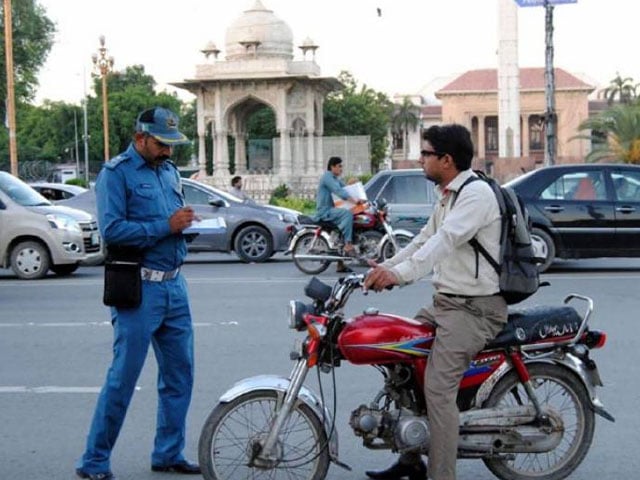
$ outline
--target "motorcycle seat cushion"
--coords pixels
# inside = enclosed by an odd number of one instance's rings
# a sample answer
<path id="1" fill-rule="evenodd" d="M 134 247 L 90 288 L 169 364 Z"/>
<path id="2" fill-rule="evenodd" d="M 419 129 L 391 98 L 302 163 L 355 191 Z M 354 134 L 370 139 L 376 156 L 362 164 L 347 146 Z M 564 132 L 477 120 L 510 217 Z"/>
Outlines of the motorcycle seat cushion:
<path id="1" fill-rule="evenodd" d="M 548 306 L 535 306 L 510 310 L 507 324 L 494 340 L 488 343 L 487 348 L 502 348 L 534 343 L 543 343 L 572 337 L 576 335 L 582 322 L 582 318 L 574 308 L 569 306 L 552 307 Z"/>

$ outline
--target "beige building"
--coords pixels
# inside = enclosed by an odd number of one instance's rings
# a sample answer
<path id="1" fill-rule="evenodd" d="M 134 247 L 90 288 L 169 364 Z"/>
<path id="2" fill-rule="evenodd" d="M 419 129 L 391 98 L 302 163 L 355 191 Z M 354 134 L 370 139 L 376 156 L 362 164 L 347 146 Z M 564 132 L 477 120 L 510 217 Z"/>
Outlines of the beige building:
<path id="1" fill-rule="evenodd" d="M 520 68 L 520 121 L 521 157 L 499 158 L 498 107 L 498 80 L 497 69 L 470 70 L 464 73 L 437 91 L 435 96 L 442 102 L 440 118 L 441 123 L 457 123 L 465 125 L 471 130 L 476 151 L 475 167 L 483 169 L 502 179 L 511 178 L 523 170 L 529 170 L 542 163 L 544 158 L 545 136 L 542 116 L 546 108 L 544 68 Z M 590 141 L 572 138 L 578 134 L 578 125 L 589 117 L 589 95 L 595 88 L 562 69 L 555 68 L 555 99 L 558 122 L 556 163 L 567 163 L 582 162 L 590 149 Z M 428 120 L 432 124 L 434 116 L 434 106 L 424 106 L 422 112 L 423 124 Z"/>

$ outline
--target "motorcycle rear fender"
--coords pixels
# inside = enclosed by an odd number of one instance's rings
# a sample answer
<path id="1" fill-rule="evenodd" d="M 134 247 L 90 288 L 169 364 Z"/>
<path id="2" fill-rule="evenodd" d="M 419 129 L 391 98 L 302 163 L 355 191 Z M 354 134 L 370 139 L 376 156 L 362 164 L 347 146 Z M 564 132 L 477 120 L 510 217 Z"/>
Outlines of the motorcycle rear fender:
<path id="1" fill-rule="evenodd" d="M 407 230 L 403 229 L 394 229 L 393 232 L 395 236 L 405 236 L 412 239 L 415 235 L 411 232 Z M 385 234 L 381 243 L 381 244 L 389 240 L 389 235 Z"/>
<path id="2" fill-rule="evenodd" d="M 317 394 L 303 385 L 298 396 L 299 400 L 309 407 L 320 422 L 324 421 L 324 428 L 329 441 L 328 449 L 331 461 L 342 466 L 338 458 L 338 433 L 334 426 L 333 416 L 330 412 L 322 403 Z M 273 390 L 283 393 L 288 389 L 290 383 L 289 379 L 274 375 L 260 375 L 241 380 L 224 393 L 222 395 L 219 400 L 222 403 L 228 403 L 243 395 L 254 391 L 267 390 Z"/>
<path id="3" fill-rule="evenodd" d="M 294 247 L 297 243 L 302 235 L 310 233 L 315 233 L 316 229 L 321 228 L 317 226 L 304 226 L 295 233 L 289 244 L 289 249 L 284 253 L 289 253 L 293 251 Z M 322 228 L 320 234 L 326 241 L 329 246 L 333 247 L 331 239 L 330 234 L 323 229 Z"/>
<path id="4" fill-rule="evenodd" d="M 550 358 L 525 360 L 527 366 L 537 363 L 556 364 L 564 367 L 571 371 L 582 383 L 587 391 L 591 403 L 591 407 L 593 411 L 607 420 L 614 421 L 614 419 L 605 409 L 596 392 L 596 386 L 603 386 L 597 374 L 593 371 L 588 369 L 582 360 L 570 353 L 566 353 L 561 356 L 555 356 Z M 514 368 L 508 362 L 504 362 L 481 386 L 476 394 L 475 405 L 482 406 L 489 396 L 498 381 Z"/>

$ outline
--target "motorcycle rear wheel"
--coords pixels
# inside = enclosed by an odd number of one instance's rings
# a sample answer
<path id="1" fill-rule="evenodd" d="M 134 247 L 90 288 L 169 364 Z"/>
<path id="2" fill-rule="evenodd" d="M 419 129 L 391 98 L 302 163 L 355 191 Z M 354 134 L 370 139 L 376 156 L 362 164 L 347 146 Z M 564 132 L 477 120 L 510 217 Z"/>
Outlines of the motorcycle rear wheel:
<path id="1" fill-rule="evenodd" d="M 307 254 L 311 254 L 326 255 L 330 253 L 330 249 L 326 240 L 320 236 L 316 238 L 314 233 L 309 232 L 300 236 L 292 250 L 293 261 L 297 268 L 304 273 L 314 275 L 324 272 L 330 266 L 330 261 L 316 260 L 303 260 L 298 258 L 298 255 Z"/>
<path id="2" fill-rule="evenodd" d="M 533 387 L 542 407 L 549 406 L 562 417 L 564 431 L 561 442 L 554 450 L 544 453 L 516 453 L 514 459 L 484 459 L 484 463 L 494 475 L 503 480 L 560 480 L 569 476 L 581 463 L 589 450 L 593 437 L 595 425 L 594 413 L 591 409 L 589 397 L 583 384 L 568 369 L 552 364 L 533 364 L 528 367 Z M 530 404 L 529 399 L 515 372 L 511 371 L 499 381 L 486 402 L 485 407 L 515 406 Z"/>
<path id="3" fill-rule="evenodd" d="M 275 416 L 276 408 L 281 402 L 281 393 L 270 390 L 263 390 L 246 393 L 228 403 L 218 404 L 206 420 L 198 445 L 199 462 L 204 480 L 238 480 L 245 479 L 294 480 L 325 480 L 329 465 L 329 457 L 326 433 L 320 420 L 308 406 L 301 402 L 294 407 L 289 418 L 282 429 L 276 445 L 277 464 L 270 468 L 261 468 L 249 465 L 251 456 L 260 443 L 265 440 Z"/>

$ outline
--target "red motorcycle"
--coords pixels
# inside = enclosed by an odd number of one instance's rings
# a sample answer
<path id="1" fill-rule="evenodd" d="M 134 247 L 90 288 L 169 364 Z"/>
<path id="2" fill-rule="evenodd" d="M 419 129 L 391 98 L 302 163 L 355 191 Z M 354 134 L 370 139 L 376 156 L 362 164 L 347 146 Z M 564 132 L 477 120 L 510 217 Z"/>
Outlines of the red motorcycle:
<path id="1" fill-rule="evenodd" d="M 325 405 L 324 399 L 303 385 L 307 373 L 314 367 L 324 372 L 333 372 L 343 361 L 376 367 L 384 377 L 383 387 L 368 405 L 360 405 L 351 413 L 350 426 L 367 448 L 428 454 L 430 442 L 429 422 L 423 395 L 423 376 L 434 337 L 434 329 L 411 319 L 380 313 L 373 309 L 346 321 L 342 311 L 351 293 L 363 285 L 364 276 L 355 274 L 339 279 L 332 288 L 313 277 L 304 290 L 312 302 L 290 301 L 289 326 L 298 331 L 307 331 L 307 337 L 291 355 L 296 364 L 288 378 L 264 375 L 242 380 L 225 393 L 206 421 L 199 442 L 199 462 L 206 480 L 234 480 L 250 478 L 324 480 L 331 462 L 349 469 L 338 458 L 338 440 L 332 414 Z M 479 458 L 500 479 L 560 480 L 568 477 L 584 459 L 593 439 L 596 414 L 614 422 L 597 397 L 596 387 L 602 385 L 596 364 L 590 357 L 590 351 L 605 346 L 606 333 L 588 327 L 594 303 L 587 297 L 573 294 L 566 297 L 564 306 L 524 308 L 510 312 L 508 325 L 472 362 L 461 383 L 457 402 L 461 412 L 458 458 Z M 569 303 L 582 302 L 585 311 L 582 315 Z"/>
<path id="2" fill-rule="evenodd" d="M 302 224 L 298 227 L 293 227 L 288 253 L 292 253 L 294 263 L 299 270 L 308 274 L 318 274 L 326 270 L 332 262 L 341 261 L 345 263 L 362 262 L 369 260 L 383 261 L 391 257 L 410 242 L 414 235 L 406 230 L 394 229 L 387 221 L 387 203 L 383 200 L 371 203 L 354 213 L 353 218 L 353 244 L 357 254 L 356 258 L 345 256 L 343 250 L 344 243 L 341 232 L 332 222 L 316 221 L 308 217 L 301 220 Z"/>

